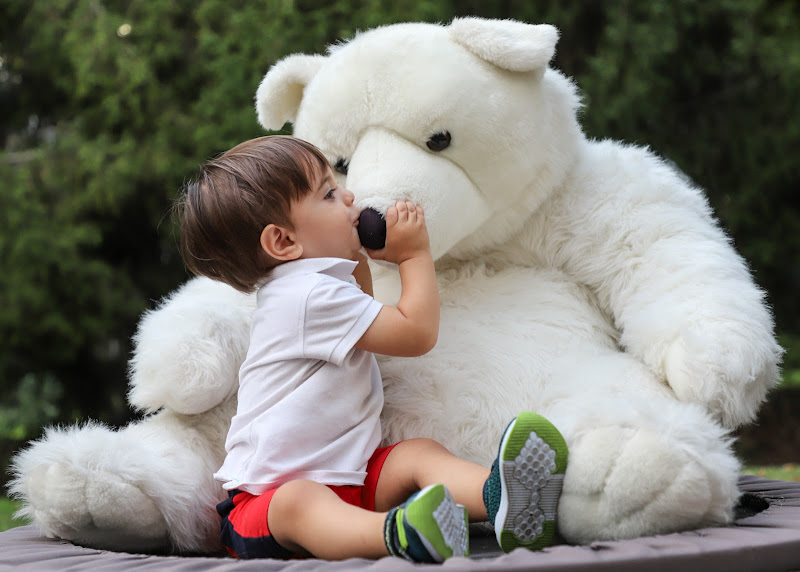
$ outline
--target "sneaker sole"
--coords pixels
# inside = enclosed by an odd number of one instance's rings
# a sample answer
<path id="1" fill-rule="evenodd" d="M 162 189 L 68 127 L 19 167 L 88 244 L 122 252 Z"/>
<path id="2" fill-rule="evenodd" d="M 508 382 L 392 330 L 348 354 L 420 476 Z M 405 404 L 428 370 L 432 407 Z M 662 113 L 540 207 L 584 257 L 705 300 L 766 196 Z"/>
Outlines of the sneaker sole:
<path id="1" fill-rule="evenodd" d="M 433 558 L 440 562 L 453 556 L 468 556 L 468 521 L 466 508 L 461 505 L 456 504 L 447 490 L 442 484 L 435 484 L 421 490 L 413 501 L 405 510 L 404 518 L 415 530 L 420 540 Z"/>
<path id="2" fill-rule="evenodd" d="M 501 500 L 495 520 L 495 528 L 498 544 L 506 552 L 522 547 L 532 550 L 538 550 L 549 545 L 555 532 L 556 511 L 563 484 L 563 478 L 567 462 L 568 450 L 562 435 L 548 420 L 534 413 L 522 413 L 508 427 L 501 442 L 498 467 L 501 484 Z"/>

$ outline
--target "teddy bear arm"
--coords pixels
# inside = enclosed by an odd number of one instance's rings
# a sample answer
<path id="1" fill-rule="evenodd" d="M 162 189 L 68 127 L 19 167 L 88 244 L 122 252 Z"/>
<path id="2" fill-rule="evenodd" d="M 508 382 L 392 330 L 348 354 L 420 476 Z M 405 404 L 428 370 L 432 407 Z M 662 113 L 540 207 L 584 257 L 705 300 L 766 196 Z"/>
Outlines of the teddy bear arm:
<path id="1" fill-rule="evenodd" d="M 735 427 L 752 419 L 769 389 L 777 382 L 782 351 L 775 340 L 772 316 L 764 302 L 764 293 L 755 285 L 746 264 L 714 220 L 704 196 L 679 173 L 644 150 L 616 147 L 602 160 L 613 172 L 604 177 L 602 168 L 579 208 L 573 200 L 562 214 L 570 231 L 560 251 L 567 254 L 561 262 L 579 281 L 590 286 L 620 332 L 620 345 L 643 362 L 660 378 L 666 381 L 681 400 L 701 403 L 728 427 Z"/>
<path id="2" fill-rule="evenodd" d="M 156 310 L 147 313 L 142 319 L 135 337 L 135 351 L 130 363 L 130 387 L 128 398 L 134 407 L 147 412 L 152 412 L 164 407 L 183 414 L 195 414 L 210 410 L 235 392 L 238 386 L 238 369 L 245 357 L 249 341 L 249 324 L 255 296 L 241 293 L 226 285 L 204 278 L 195 278 L 187 283 L 163 302 Z"/>

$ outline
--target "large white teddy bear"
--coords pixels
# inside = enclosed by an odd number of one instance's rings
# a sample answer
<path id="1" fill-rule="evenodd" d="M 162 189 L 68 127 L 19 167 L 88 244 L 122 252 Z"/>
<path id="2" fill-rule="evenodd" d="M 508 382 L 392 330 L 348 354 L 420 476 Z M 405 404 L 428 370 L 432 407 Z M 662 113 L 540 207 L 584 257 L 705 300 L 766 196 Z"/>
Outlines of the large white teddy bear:
<path id="1" fill-rule="evenodd" d="M 579 98 L 571 81 L 549 66 L 559 33 L 551 26 L 463 17 L 450 25 L 400 24 L 367 31 L 321 55 L 292 55 L 270 68 L 257 92 L 258 121 L 274 130 L 291 120 L 296 135 L 314 143 L 325 153 L 359 203 L 383 211 L 401 197 L 424 205 L 441 290 L 442 316 L 438 346 L 424 357 L 381 359 L 385 388 L 384 432 L 387 442 L 420 436 L 436 438 L 459 455 L 489 465 L 505 425 L 520 410 L 534 410 L 548 417 L 563 433 L 571 451 L 558 513 L 559 532 L 570 543 L 631 537 L 729 522 L 737 497 L 737 464 L 727 431 L 751 419 L 777 378 L 781 350 L 774 339 L 772 317 L 745 264 L 715 221 L 705 197 L 685 177 L 646 149 L 616 142 L 587 140 L 578 123 Z M 218 520 L 213 507 L 223 492 L 210 476 L 223 461 L 226 430 L 236 404 L 237 370 L 246 350 L 253 299 L 205 278 L 190 281 L 141 322 L 132 367 L 130 403 L 152 415 L 115 433 L 97 424 L 51 431 L 16 458 L 13 491 L 28 502 L 24 510 L 46 534 L 107 549 L 198 551 L 217 549 Z M 374 267 L 377 298 L 391 304 L 398 296 L 399 281 L 393 267 Z"/>

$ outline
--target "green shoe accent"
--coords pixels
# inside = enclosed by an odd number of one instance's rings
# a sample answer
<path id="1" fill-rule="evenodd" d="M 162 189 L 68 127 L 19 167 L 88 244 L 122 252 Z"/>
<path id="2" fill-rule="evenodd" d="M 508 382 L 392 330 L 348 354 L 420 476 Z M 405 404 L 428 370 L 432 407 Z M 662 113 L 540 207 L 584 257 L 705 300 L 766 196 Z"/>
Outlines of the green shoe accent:
<path id="1" fill-rule="evenodd" d="M 507 553 L 521 546 L 531 550 L 538 550 L 551 544 L 556 529 L 555 518 L 568 459 L 568 449 L 562 435 L 548 420 L 538 414 L 525 412 L 519 415 L 508 427 L 502 439 L 497 459 L 484 489 L 484 498 L 488 514 L 494 523 L 498 544 Z"/>
<path id="2" fill-rule="evenodd" d="M 397 538 L 398 544 L 403 550 L 407 549 L 408 545 L 408 541 L 405 532 L 405 528 L 403 522 L 403 516 L 404 512 L 403 509 L 398 509 L 395 514 L 395 523 L 397 534 Z"/>
<path id="3" fill-rule="evenodd" d="M 412 496 L 393 513 L 387 515 L 386 538 L 387 546 L 391 554 L 400 556 L 415 562 L 440 562 L 453 556 L 468 556 L 468 525 L 466 509 L 462 506 L 455 503 L 446 488 L 440 484 L 428 486 Z"/>

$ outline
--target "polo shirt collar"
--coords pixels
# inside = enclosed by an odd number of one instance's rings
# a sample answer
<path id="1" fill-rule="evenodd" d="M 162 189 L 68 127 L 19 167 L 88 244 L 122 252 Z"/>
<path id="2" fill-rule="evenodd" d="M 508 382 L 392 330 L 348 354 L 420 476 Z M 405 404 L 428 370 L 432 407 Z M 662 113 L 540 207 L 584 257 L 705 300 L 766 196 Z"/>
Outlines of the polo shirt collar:
<path id="1" fill-rule="evenodd" d="M 258 286 L 292 275 L 297 275 L 321 273 L 346 281 L 352 274 L 357 265 L 356 261 L 338 258 L 310 258 L 308 259 L 300 259 L 284 263 L 274 268 L 268 277 L 260 282 Z"/>

